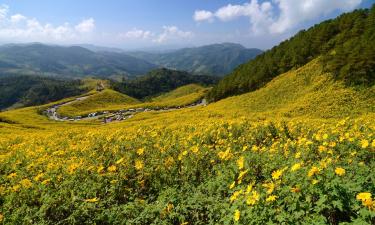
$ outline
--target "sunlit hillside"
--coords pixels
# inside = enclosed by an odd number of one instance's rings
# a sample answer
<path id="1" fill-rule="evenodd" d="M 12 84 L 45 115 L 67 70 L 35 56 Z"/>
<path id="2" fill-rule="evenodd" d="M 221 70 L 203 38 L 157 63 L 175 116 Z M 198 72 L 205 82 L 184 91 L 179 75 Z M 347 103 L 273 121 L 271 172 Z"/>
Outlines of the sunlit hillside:
<path id="1" fill-rule="evenodd" d="M 86 115 L 94 112 L 115 111 L 133 108 L 151 108 L 149 109 L 160 107 L 173 107 L 184 106 L 195 103 L 203 98 L 209 89 L 195 84 L 190 85 L 186 85 L 154 98 L 149 101 L 142 102 L 133 98 L 120 93 L 113 90 L 107 89 L 101 92 L 98 92 L 86 98 L 61 107 L 57 110 L 60 115 L 72 117 Z"/>
<path id="2" fill-rule="evenodd" d="M 235 222 L 248 221 L 252 224 L 278 223 L 295 224 L 310 224 L 314 221 L 336 224 L 347 221 L 366 224 L 373 221 L 374 205 L 371 194 L 374 190 L 374 178 L 371 174 L 374 167 L 374 87 L 356 90 L 333 80 L 329 74 L 324 74 L 318 61 L 314 60 L 305 66 L 281 75 L 257 91 L 225 99 L 207 106 L 199 106 L 167 112 L 142 112 L 123 122 L 103 125 L 96 121 L 68 122 L 54 122 L 37 113 L 48 106 L 34 107 L 0 113 L 0 162 L 1 177 L 0 196 L 2 203 L 1 212 L 9 223 L 35 221 L 42 223 L 117 223 L 124 220 L 129 224 L 231 224 Z M 138 102 L 110 90 L 105 90 L 73 105 L 81 110 L 88 104 L 87 110 L 97 110 L 104 101 L 125 104 Z M 159 104 L 202 93 L 205 89 L 195 85 L 188 85 L 154 99 L 152 104 Z"/>

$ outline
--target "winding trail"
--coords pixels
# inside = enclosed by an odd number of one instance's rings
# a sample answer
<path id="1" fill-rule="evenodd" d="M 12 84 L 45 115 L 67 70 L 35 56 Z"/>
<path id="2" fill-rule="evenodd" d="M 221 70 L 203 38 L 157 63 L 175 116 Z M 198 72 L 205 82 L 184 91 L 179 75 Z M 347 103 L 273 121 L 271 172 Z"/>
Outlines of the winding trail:
<path id="1" fill-rule="evenodd" d="M 102 119 L 102 123 L 108 123 L 112 122 L 121 121 L 132 118 L 136 114 L 143 112 L 163 112 L 177 110 L 181 109 L 207 105 L 206 99 L 201 99 L 191 104 L 183 106 L 171 107 L 166 107 L 144 108 L 134 108 L 120 110 L 116 111 L 112 111 L 92 112 L 85 116 L 67 117 L 59 115 L 57 111 L 60 107 L 68 105 L 78 101 L 81 101 L 86 99 L 91 96 L 86 96 L 78 98 L 71 101 L 59 104 L 54 105 L 48 108 L 44 111 L 44 115 L 46 115 L 49 119 L 57 121 L 69 121 L 73 122 L 74 121 Z"/>

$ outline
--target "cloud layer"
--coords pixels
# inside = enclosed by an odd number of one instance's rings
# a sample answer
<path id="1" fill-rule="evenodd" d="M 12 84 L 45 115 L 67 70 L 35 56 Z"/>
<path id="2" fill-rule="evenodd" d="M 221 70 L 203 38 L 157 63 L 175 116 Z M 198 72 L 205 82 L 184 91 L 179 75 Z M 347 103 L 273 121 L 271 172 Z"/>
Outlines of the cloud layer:
<path id="1" fill-rule="evenodd" d="M 0 5 L 0 39 L 4 41 L 23 41 L 27 40 L 29 42 L 33 41 L 37 41 L 54 42 L 52 41 L 67 42 L 85 39 L 84 38 L 88 35 L 92 33 L 95 28 L 95 22 L 93 18 L 85 19 L 79 23 L 74 26 L 67 23 L 62 24 L 56 26 L 49 23 L 42 23 L 35 18 L 29 18 L 21 14 L 16 14 L 10 15 L 9 11 L 9 7 L 6 5 Z"/>
<path id="2" fill-rule="evenodd" d="M 184 31 L 180 29 L 176 26 L 163 26 L 161 32 L 157 33 L 156 33 L 146 30 L 139 29 L 135 28 L 124 33 L 119 34 L 119 38 L 125 40 L 139 40 L 150 41 L 154 43 L 161 44 L 163 43 L 177 41 L 182 39 L 191 38 L 194 36 L 192 31 Z"/>
<path id="3" fill-rule="evenodd" d="M 213 12 L 205 10 L 196 10 L 193 16 L 193 19 L 198 22 L 207 21 L 211 22 L 216 19 L 222 21 L 229 21 L 241 17 L 246 17 L 249 19 L 252 31 L 257 34 L 262 33 L 269 33 L 278 34 L 283 33 L 296 27 L 302 23 L 313 20 L 338 10 L 344 12 L 352 10 L 361 4 L 362 0 L 279 0 L 265 1 L 261 3 L 256 0 L 251 0 L 250 2 L 239 5 L 232 5 L 230 4 L 222 7 Z"/>

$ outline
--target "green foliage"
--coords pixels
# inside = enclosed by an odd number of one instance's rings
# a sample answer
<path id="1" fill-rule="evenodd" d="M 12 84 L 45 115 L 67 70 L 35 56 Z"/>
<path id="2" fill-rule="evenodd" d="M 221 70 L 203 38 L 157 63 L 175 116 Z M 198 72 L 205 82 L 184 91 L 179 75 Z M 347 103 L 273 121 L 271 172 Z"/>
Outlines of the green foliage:
<path id="1" fill-rule="evenodd" d="M 133 52 L 127 53 L 133 56 L 168 68 L 175 68 L 179 70 L 187 71 L 193 74 L 202 74 L 220 76 L 230 73 L 234 68 L 243 63 L 244 63 L 262 53 L 262 51 L 258 49 L 245 49 L 242 45 L 230 43 L 224 43 L 209 45 L 193 48 L 186 48 L 178 50 L 172 52 L 156 54 L 144 52 Z"/>
<path id="2" fill-rule="evenodd" d="M 54 78 L 50 78 L 34 76 L 7 76 L 3 77 L 0 77 L 0 110 L 9 107 L 14 106 L 14 107 L 38 105 L 50 102 L 59 100 L 71 96 L 78 95 L 82 93 L 87 90 L 81 88 L 82 83 L 78 80 L 63 80 Z"/>
<path id="3" fill-rule="evenodd" d="M 375 5 L 371 10 L 365 9 L 355 11 L 351 13 L 344 14 L 335 19 L 326 21 L 317 25 L 307 30 L 300 31 L 297 35 L 260 55 L 253 60 L 240 66 L 222 80 L 211 92 L 209 96 L 211 100 L 218 100 L 230 96 L 253 91 L 263 86 L 276 76 L 280 74 L 301 66 L 321 55 L 326 71 L 333 73 L 336 79 L 343 80 L 348 84 L 359 84 L 370 85 L 374 84 L 375 49 L 375 28 L 374 11 Z"/>
<path id="4" fill-rule="evenodd" d="M 218 82 L 219 78 L 211 76 L 206 76 L 192 75 L 186 72 L 182 71 L 172 70 L 163 68 L 161 69 L 157 69 L 149 72 L 147 75 L 130 80 L 125 80 L 121 83 L 113 82 L 112 86 L 115 90 L 128 95 L 134 97 L 138 99 L 142 99 L 146 97 L 152 97 L 164 93 L 168 92 L 182 86 L 193 83 L 205 85 L 210 85 L 214 84 Z"/>

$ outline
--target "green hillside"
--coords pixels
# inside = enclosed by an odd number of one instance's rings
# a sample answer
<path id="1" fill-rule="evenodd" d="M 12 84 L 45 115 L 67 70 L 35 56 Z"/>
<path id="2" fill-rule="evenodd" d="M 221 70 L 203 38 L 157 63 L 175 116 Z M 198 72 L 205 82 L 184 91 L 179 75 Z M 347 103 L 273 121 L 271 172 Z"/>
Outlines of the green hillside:
<path id="1" fill-rule="evenodd" d="M 44 104 L 50 102 L 59 100 L 64 98 L 81 94 L 89 90 L 85 87 L 84 87 L 82 82 L 78 80 L 68 80 L 35 76 L 24 76 L 21 75 L 17 76 L 6 76 L 0 77 L 0 110 L 10 107 L 14 108 L 21 107 Z"/>
<path id="2" fill-rule="evenodd" d="M 115 90 L 133 97 L 140 99 L 154 97 L 163 93 L 171 91 L 181 86 L 194 83 L 204 85 L 211 85 L 216 84 L 219 80 L 219 78 L 213 76 L 197 75 L 193 75 L 189 73 L 184 71 L 172 70 L 164 68 L 156 69 L 151 71 L 145 75 L 131 80 L 125 80 L 119 83 L 115 82 L 111 85 Z"/>
<path id="3" fill-rule="evenodd" d="M 231 72 L 234 68 L 243 63 L 244 63 L 262 53 L 261 49 L 248 49 L 239 44 L 227 43 L 220 44 L 215 44 L 192 48 L 186 48 L 166 53 L 158 53 L 160 54 L 143 52 L 129 52 L 128 54 L 138 58 L 146 60 L 154 64 L 169 68 L 186 71 L 198 75 L 202 74 L 209 75 L 222 76 Z"/>
<path id="4" fill-rule="evenodd" d="M 218 100 L 230 96 L 253 91 L 263 86 L 276 76 L 291 69 L 300 67 L 318 56 L 322 56 L 321 59 L 325 71 L 332 72 L 336 80 L 342 80 L 349 85 L 366 85 L 370 86 L 374 83 L 375 53 L 375 5 L 370 9 L 366 9 L 356 10 L 351 13 L 344 14 L 335 19 L 326 21 L 315 26 L 307 30 L 300 31 L 298 34 L 275 47 L 258 56 L 253 60 L 240 66 L 222 80 L 211 92 L 209 96 L 211 100 Z"/>
<path id="5" fill-rule="evenodd" d="M 102 91 L 89 96 L 83 100 L 74 102 L 71 104 L 65 105 L 60 108 L 58 112 L 62 115 L 73 116 L 86 115 L 93 112 L 104 111 L 109 108 L 123 107 L 123 108 L 129 105 L 133 105 L 141 102 L 138 101 L 138 100 L 110 89 L 106 89 Z"/>

